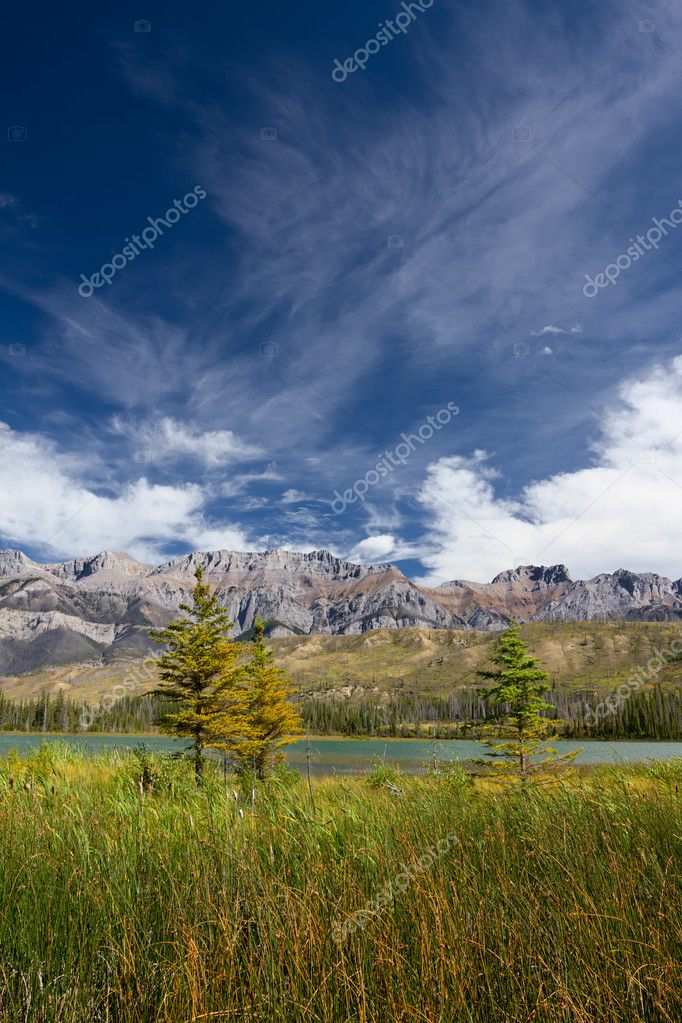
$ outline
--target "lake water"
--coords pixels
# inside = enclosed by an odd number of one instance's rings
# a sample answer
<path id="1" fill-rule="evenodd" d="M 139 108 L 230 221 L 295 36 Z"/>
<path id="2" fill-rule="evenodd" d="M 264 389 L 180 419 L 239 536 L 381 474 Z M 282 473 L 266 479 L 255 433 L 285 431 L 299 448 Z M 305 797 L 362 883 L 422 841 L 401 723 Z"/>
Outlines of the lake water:
<path id="1" fill-rule="evenodd" d="M 407 771 L 418 772 L 431 762 L 434 752 L 433 741 L 411 740 L 354 739 L 343 740 L 320 738 L 310 738 L 310 770 L 316 774 L 353 774 L 368 770 L 378 757 Z M 610 741 L 588 741 L 583 743 L 558 740 L 552 744 L 560 753 L 583 748 L 576 764 L 622 764 L 682 757 L 682 742 Z M 0 733 L 0 757 L 12 748 L 24 752 L 36 747 L 42 742 L 66 742 L 92 754 L 111 749 L 127 749 L 144 742 L 151 750 L 176 751 L 182 747 L 180 743 L 167 737 L 109 736 L 95 734 L 71 736 L 57 736 L 34 734 Z M 435 742 L 435 755 L 439 760 L 448 761 L 479 758 L 485 753 L 480 744 L 471 740 L 441 740 Z M 304 770 L 306 763 L 306 740 L 299 740 L 287 749 L 287 761 L 293 767 Z"/>

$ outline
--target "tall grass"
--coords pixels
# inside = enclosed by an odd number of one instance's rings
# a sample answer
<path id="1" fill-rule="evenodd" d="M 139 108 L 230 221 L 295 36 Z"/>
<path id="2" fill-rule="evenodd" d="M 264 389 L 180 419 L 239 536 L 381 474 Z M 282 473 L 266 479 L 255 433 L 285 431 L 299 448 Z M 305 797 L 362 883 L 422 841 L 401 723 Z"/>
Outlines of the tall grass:
<path id="1" fill-rule="evenodd" d="M 561 783 L 502 788 L 466 777 L 456 769 L 427 777 L 363 780 L 326 779 L 315 784 L 315 814 L 303 783 L 288 773 L 257 789 L 236 790 L 216 769 L 200 792 L 182 763 L 111 754 L 91 760 L 52 745 L 22 761 L 13 756 L 0 764 L 0 1019 L 66 1023 L 235 1020 L 298 1023 L 430 1023 L 678 1021 L 682 1018 L 681 955 L 682 766 L 593 769 Z M 361 911 L 391 882 L 390 903 L 372 907 L 342 941 L 334 927 Z M 422 857 L 450 832 L 458 840 L 429 862 Z"/>

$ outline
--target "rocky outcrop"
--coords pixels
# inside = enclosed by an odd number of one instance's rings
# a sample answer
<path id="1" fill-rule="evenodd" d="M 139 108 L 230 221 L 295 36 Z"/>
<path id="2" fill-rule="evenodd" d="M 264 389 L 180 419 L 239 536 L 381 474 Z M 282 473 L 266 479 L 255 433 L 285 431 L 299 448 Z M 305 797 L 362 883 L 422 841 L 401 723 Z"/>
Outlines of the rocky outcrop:
<path id="1" fill-rule="evenodd" d="M 198 564 L 234 622 L 233 636 L 248 634 L 257 616 L 267 621 L 275 636 L 321 634 L 350 635 L 415 626 L 437 629 L 501 630 L 511 621 L 574 621 L 611 619 L 650 621 L 682 620 L 682 584 L 651 573 L 637 574 L 623 570 L 573 582 L 565 566 L 524 566 L 499 573 L 489 584 L 455 580 L 430 589 L 417 586 L 392 565 L 364 566 L 345 561 L 323 550 L 306 554 L 279 550 L 254 553 L 237 553 L 225 550 L 184 555 L 157 566 L 146 566 L 124 554 L 108 551 L 58 564 L 39 564 L 15 549 L 0 551 L 0 674 L 16 674 L 52 665 L 100 659 L 107 662 L 143 656 L 157 649 L 147 635 L 149 628 L 163 626 L 189 597 Z"/>
<path id="2" fill-rule="evenodd" d="M 98 624 L 52 611 L 37 614 L 23 611 L 9 611 L 2 609 L 0 613 L 0 675 L 14 675 L 44 665 L 62 665 L 100 657 L 105 650 L 110 647 L 121 630 L 113 624 Z"/>
<path id="3" fill-rule="evenodd" d="M 473 628 L 503 628 L 511 620 L 526 621 L 543 612 L 552 601 L 559 601 L 574 585 L 565 566 L 523 566 L 500 573 L 488 585 L 458 580 L 445 583 L 431 591 L 433 598 L 460 616 Z"/>
<path id="4" fill-rule="evenodd" d="M 30 571 L 41 572 L 43 567 L 34 562 L 20 551 L 11 549 L 0 550 L 0 579 L 5 578 L 11 578 Z"/>
<path id="5" fill-rule="evenodd" d="M 613 573 L 599 575 L 588 581 L 577 581 L 557 599 L 553 599 L 531 620 L 564 621 L 597 620 L 669 620 L 682 615 L 681 581 L 673 582 L 665 577 L 650 573 L 637 574 L 621 569 Z"/>
<path id="6" fill-rule="evenodd" d="M 56 577 L 78 582 L 96 574 L 101 581 L 103 573 L 109 573 L 116 578 L 130 576 L 138 576 L 149 571 L 148 567 L 125 554 L 109 551 L 105 551 L 93 557 L 77 559 L 64 563 L 41 566 Z"/>

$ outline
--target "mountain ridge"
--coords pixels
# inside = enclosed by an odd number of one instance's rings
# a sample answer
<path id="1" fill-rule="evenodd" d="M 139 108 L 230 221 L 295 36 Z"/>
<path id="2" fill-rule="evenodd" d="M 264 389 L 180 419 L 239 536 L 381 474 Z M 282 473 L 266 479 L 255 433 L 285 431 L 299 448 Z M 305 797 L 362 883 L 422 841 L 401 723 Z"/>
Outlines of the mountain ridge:
<path id="1" fill-rule="evenodd" d="M 156 649 L 148 638 L 148 630 L 165 624 L 188 598 L 198 564 L 235 624 L 233 636 L 249 633 L 257 616 L 269 622 L 272 636 L 355 635 L 377 629 L 417 628 L 494 631 L 504 628 L 512 618 L 521 622 L 602 621 L 682 621 L 682 580 L 673 581 L 656 573 L 635 573 L 623 568 L 585 580 L 573 580 L 566 566 L 521 566 L 498 573 L 489 584 L 455 579 L 430 588 L 417 585 L 391 564 L 363 565 L 339 558 L 323 549 L 305 553 L 277 549 L 253 553 L 222 550 L 184 554 L 157 565 L 145 565 L 124 553 L 106 550 L 95 555 L 54 563 L 37 563 L 17 549 L 0 549 L 0 675 L 15 675 L 47 666 L 82 662 L 83 658 L 100 658 L 102 663 L 142 656 Z"/>

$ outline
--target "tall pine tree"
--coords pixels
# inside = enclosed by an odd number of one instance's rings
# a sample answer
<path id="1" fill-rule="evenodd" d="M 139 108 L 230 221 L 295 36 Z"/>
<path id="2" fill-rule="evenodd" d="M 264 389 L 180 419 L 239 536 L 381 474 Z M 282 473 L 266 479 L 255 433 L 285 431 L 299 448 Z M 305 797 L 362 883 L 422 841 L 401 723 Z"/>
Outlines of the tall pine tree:
<path id="1" fill-rule="evenodd" d="M 293 741 L 293 736 L 302 732 L 302 721 L 297 709 L 291 701 L 292 687 L 284 671 L 274 664 L 274 653 L 264 645 L 264 623 L 256 618 L 250 659 L 239 671 L 239 686 L 224 690 L 223 711 L 213 718 L 210 729 L 210 745 L 225 751 L 240 768 L 253 770 L 258 778 L 264 778 L 274 763 L 283 758 L 282 748 Z"/>
<path id="2" fill-rule="evenodd" d="M 165 629 L 151 632 L 154 641 L 166 647 L 166 652 L 159 658 L 159 674 L 161 682 L 154 692 L 179 704 L 179 710 L 167 716 L 163 724 L 164 729 L 171 734 L 190 740 L 197 781 L 203 776 L 206 748 L 209 743 L 211 725 L 219 711 L 222 699 L 219 695 L 235 684 L 239 645 L 228 641 L 225 634 L 234 626 L 228 615 L 204 581 L 202 567 L 198 566 L 195 573 L 196 583 L 192 595 L 194 603 L 180 605 L 185 616 L 170 623 Z"/>
<path id="3" fill-rule="evenodd" d="M 496 667 L 477 671 L 477 675 L 497 684 L 478 691 L 484 702 L 495 705 L 498 724 L 513 730 L 513 738 L 506 741 L 482 740 L 489 749 L 487 756 L 501 759 L 496 774 L 507 774 L 517 766 L 522 779 L 526 779 L 533 768 L 544 768 L 572 761 L 580 751 L 561 756 L 544 740 L 554 726 L 545 712 L 555 709 L 542 697 L 551 689 L 546 681 L 548 674 L 540 665 L 538 659 L 530 655 L 516 624 L 512 622 L 510 628 L 500 637 L 492 662 Z"/>

